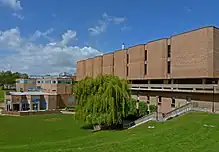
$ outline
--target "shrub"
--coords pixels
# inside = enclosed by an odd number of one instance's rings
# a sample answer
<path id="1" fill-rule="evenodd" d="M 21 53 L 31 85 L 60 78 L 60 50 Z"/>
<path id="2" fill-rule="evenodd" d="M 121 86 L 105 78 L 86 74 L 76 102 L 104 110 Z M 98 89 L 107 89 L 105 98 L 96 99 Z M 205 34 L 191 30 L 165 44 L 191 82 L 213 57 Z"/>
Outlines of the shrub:
<path id="1" fill-rule="evenodd" d="M 138 101 L 134 99 L 132 99 L 127 102 L 128 104 L 128 118 L 130 118 L 130 117 L 134 119 L 135 118 L 137 117 L 136 102 Z M 139 101 L 139 117 L 141 117 L 145 115 L 147 115 L 148 106 L 146 102 L 142 101 Z M 150 112 L 153 113 L 151 112 L 156 112 L 156 108 L 157 109 L 155 105 L 149 105 Z"/>

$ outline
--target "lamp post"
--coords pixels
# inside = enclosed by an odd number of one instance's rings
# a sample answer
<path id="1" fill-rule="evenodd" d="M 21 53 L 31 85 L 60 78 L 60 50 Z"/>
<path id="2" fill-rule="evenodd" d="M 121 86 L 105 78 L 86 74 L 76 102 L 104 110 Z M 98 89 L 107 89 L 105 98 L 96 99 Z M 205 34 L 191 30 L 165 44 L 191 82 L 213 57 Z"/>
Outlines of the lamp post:
<path id="1" fill-rule="evenodd" d="M 213 96 L 212 109 L 213 114 L 215 111 L 215 89 L 218 85 L 217 86 L 214 82 L 213 85 Z"/>

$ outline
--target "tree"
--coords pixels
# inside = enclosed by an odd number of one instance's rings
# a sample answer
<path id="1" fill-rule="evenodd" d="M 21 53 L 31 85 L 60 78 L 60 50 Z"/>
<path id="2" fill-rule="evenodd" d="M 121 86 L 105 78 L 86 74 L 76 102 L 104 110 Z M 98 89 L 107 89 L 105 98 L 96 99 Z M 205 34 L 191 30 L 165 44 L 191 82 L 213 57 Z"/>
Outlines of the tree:
<path id="1" fill-rule="evenodd" d="M 109 126 L 122 124 L 122 120 L 126 117 L 128 112 L 128 108 L 127 101 L 130 100 L 131 92 L 128 85 L 128 81 L 127 81 L 116 76 L 104 75 L 106 76 L 99 76 L 96 78 L 86 78 L 80 81 L 75 85 L 74 92 L 76 99 L 77 99 L 76 104 L 76 111 L 75 118 L 86 122 L 92 125 L 105 125 Z"/>
<path id="2" fill-rule="evenodd" d="M 24 73 L 25 74 L 22 74 L 18 72 L 14 72 L 14 73 L 10 71 L 1 71 L 0 74 L 0 86 L 11 84 L 15 84 L 15 80 L 18 78 L 28 78 L 28 75 Z"/>

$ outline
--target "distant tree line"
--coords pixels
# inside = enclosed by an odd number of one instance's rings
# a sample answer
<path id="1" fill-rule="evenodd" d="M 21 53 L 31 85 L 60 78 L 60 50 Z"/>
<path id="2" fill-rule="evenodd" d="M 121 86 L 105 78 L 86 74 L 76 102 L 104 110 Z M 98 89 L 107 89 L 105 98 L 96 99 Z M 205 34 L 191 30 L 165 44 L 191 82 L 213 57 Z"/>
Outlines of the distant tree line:
<path id="1" fill-rule="evenodd" d="M 30 77 L 27 75 L 29 74 L 16 72 L 6 71 L 1 71 L 0 74 L 0 86 L 2 86 L 10 84 L 15 84 L 16 80 L 16 79 L 21 78 L 26 78 Z"/>

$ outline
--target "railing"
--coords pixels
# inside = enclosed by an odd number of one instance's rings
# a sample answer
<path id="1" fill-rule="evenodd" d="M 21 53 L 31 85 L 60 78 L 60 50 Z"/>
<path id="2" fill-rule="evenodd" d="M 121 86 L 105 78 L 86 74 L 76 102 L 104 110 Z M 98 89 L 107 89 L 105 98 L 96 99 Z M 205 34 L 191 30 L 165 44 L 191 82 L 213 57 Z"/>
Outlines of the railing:
<path id="1" fill-rule="evenodd" d="M 217 86 L 216 88 L 214 84 L 131 84 L 130 86 L 132 90 L 149 90 L 166 91 L 172 91 L 189 92 L 199 92 L 212 93 L 214 89 L 215 93 L 218 93 Z"/>
<path id="2" fill-rule="evenodd" d="M 187 103 L 187 104 L 179 108 L 173 110 L 165 114 L 165 115 L 163 119 L 164 120 L 168 120 L 169 118 L 178 116 L 184 114 L 193 110 L 194 104 L 195 103 Z"/>
<path id="3" fill-rule="evenodd" d="M 128 128 L 130 129 L 140 125 L 149 121 L 154 120 L 155 120 L 155 118 L 156 114 L 154 113 L 153 113 L 149 115 L 146 115 L 138 119 L 133 122 L 129 123 L 128 127 L 129 126 Z"/>

